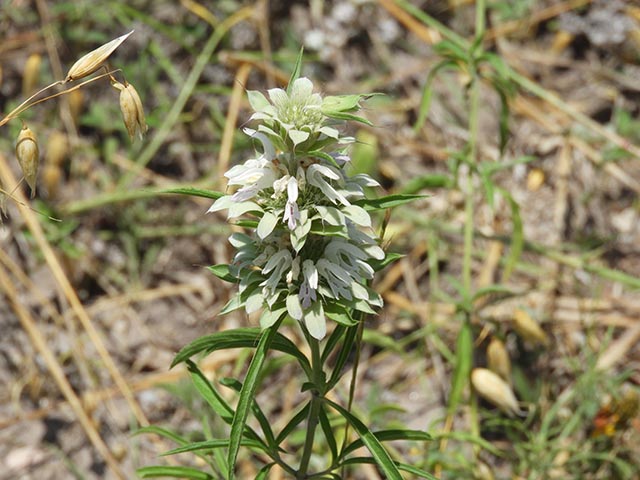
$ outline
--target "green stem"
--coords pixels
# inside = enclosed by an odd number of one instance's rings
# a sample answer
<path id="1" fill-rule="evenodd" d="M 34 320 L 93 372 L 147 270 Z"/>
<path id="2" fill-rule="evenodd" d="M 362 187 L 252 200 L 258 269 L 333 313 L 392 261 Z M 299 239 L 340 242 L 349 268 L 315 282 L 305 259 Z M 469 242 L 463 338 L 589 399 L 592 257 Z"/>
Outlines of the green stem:
<path id="1" fill-rule="evenodd" d="M 307 429 L 301 462 L 295 479 L 302 480 L 306 477 L 314 443 L 315 431 L 319 421 L 320 410 L 322 407 L 322 396 L 324 393 L 325 376 L 322 367 L 319 344 L 318 340 L 312 337 L 305 331 L 306 336 L 311 349 L 311 356 L 312 378 L 310 379 L 315 386 L 311 391 L 312 398 L 307 419 Z"/>

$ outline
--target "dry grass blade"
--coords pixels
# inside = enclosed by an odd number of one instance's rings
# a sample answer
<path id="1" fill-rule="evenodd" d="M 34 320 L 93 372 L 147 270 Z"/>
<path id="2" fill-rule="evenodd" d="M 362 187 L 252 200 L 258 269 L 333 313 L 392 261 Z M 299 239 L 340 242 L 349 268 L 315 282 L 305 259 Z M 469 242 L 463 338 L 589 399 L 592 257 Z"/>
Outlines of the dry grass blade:
<path id="1" fill-rule="evenodd" d="M 223 175 L 228 169 L 233 146 L 233 138 L 236 128 L 239 111 L 243 98 L 245 85 L 252 69 L 251 65 L 247 63 L 242 63 L 238 69 L 233 86 L 233 90 L 231 96 L 223 133 L 217 165 L 217 170 L 219 173 L 219 179 L 220 185 L 223 185 L 224 179 Z"/>
<path id="2" fill-rule="evenodd" d="M 97 71 L 107 59 L 133 32 L 133 29 L 132 31 L 115 39 L 88 53 L 79 59 L 70 69 L 65 79 L 65 83 L 83 78 Z"/>
<path id="3" fill-rule="evenodd" d="M 117 461 L 93 425 L 91 420 L 83 408 L 80 400 L 69 383 L 61 366 L 48 346 L 45 339 L 39 331 L 31 315 L 21 303 L 16 290 L 2 266 L 0 266 L 0 286 L 8 298 L 13 309 L 36 349 L 42 356 L 50 372 L 61 391 L 69 403 L 91 442 L 113 472 L 117 477 L 123 480 L 127 478 Z"/>
<path id="4" fill-rule="evenodd" d="M 129 387 L 117 368 L 100 335 L 93 325 L 78 296 L 64 272 L 60 263 L 44 234 L 41 226 L 34 214 L 26 205 L 26 200 L 20 190 L 16 190 L 15 195 L 17 200 L 16 204 L 24 220 L 34 237 L 36 243 L 41 250 L 46 262 L 81 324 L 86 331 L 95 348 L 117 386 L 122 392 L 138 422 L 144 426 L 148 425 L 148 420 L 137 403 Z M 15 185 L 17 182 L 8 166 L 5 157 L 0 154 L 0 178 L 6 184 Z"/>

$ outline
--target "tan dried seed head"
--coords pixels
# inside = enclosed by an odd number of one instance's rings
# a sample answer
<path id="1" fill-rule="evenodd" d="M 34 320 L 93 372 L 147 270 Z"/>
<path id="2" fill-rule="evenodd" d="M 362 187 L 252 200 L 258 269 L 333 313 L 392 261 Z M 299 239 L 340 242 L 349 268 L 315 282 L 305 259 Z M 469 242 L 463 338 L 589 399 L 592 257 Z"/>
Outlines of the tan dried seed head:
<path id="1" fill-rule="evenodd" d="M 83 108 L 84 102 L 84 92 L 80 89 L 71 91 L 68 95 L 68 101 L 71 113 L 73 120 L 76 125 L 78 124 L 78 119 Z"/>
<path id="2" fill-rule="evenodd" d="M 31 190 L 31 197 L 35 197 L 36 187 L 36 180 L 39 164 L 39 150 L 36 137 L 32 130 L 24 124 L 18 136 L 16 144 L 16 155 L 25 179 Z"/>
<path id="3" fill-rule="evenodd" d="M 48 165 L 54 165 L 59 166 L 63 163 L 67 156 L 69 147 L 67 137 L 65 134 L 59 131 L 53 131 L 48 139 L 45 151 L 45 163 Z"/>
<path id="4" fill-rule="evenodd" d="M 508 352 L 503 342 L 499 339 L 494 337 L 487 348 L 487 358 L 488 368 L 499 376 L 508 383 L 511 384 L 511 364 Z"/>
<path id="5" fill-rule="evenodd" d="M 25 64 L 24 71 L 23 70 L 22 88 L 23 96 L 29 96 L 34 90 L 39 81 L 42 58 L 39 54 L 33 52 L 28 58 Z"/>
<path id="6" fill-rule="evenodd" d="M 6 214 L 6 196 L 1 179 L 0 181 L 0 226 L 2 223 L 2 216 Z"/>
<path id="7" fill-rule="evenodd" d="M 518 402 L 510 386 L 501 378 L 495 373 L 490 370 L 483 368 L 475 368 L 471 374 L 471 381 L 474 388 L 480 396 L 499 408 L 511 417 L 521 414 Z"/>
<path id="8" fill-rule="evenodd" d="M 42 184 L 43 184 L 49 199 L 56 199 L 58 196 L 61 181 L 62 177 L 62 172 L 61 168 L 57 165 L 50 164 L 46 164 L 43 169 L 42 176 Z"/>
<path id="9" fill-rule="evenodd" d="M 132 31 L 109 42 L 88 53 L 79 59 L 70 69 L 65 79 L 65 82 L 72 81 L 83 78 L 97 71 L 100 67 L 107 59 L 133 32 L 133 29 Z"/>
<path id="10" fill-rule="evenodd" d="M 145 118 L 143 106 L 139 96 L 132 84 L 125 82 L 125 85 L 115 81 L 112 85 L 120 91 L 120 106 L 125 126 L 132 142 L 137 132 L 141 139 L 147 131 L 147 126 Z"/>
<path id="11" fill-rule="evenodd" d="M 548 337 L 544 330 L 540 326 L 525 310 L 518 309 L 514 312 L 513 327 L 517 334 L 523 339 L 535 345 L 538 344 L 547 345 L 549 341 Z"/>

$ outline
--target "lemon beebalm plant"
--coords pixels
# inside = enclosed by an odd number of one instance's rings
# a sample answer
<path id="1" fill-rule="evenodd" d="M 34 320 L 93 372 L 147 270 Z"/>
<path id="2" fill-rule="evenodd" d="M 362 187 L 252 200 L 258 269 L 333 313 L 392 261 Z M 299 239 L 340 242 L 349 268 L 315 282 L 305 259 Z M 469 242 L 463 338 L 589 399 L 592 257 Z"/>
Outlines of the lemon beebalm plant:
<path id="1" fill-rule="evenodd" d="M 310 79 L 300 76 L 301 55 L 286 90 L 277 87 L 266 92 L 248 91 L 249 100 L 254 112 L 250 119 L 252 127 L 243 130 L 256 144 L 255 155 L 224 173 L 229 185 L 226 194 L 205 195 L 218 197 L 208 212 L 226 211 L 228 220 L 245 228 L 228 239 L 236 251 L 231 264 L 209 267 L 217 277 L 238 285 L 238 291 L 221 313 L 242 309 L 259 317 L 259 327 L 222 331 L 195 340 L 179 352 L 172 365 L 185 362 L 196 387 L 213 411 L 228 425 L 228 436 L 194 443 L 154 426 L 141 431 L 156 432 L 181 444 L 167 454 L 194 452 L 207 462 L 210 473 L 188 467 L 144 467 L 137 472 L 143 477 L 168 476 L 192 478 L 233 478 L 239 449 L 244 447 L 267 459 L 257 478 L 265 478 L 276 465 L 292 479 L 341 478 L 345 470 L 362 463 L 375 463 L 388 479 L 401 479 L 402 469 L 427 479 L 430 474 L 392 458 L 382 442 L 390 440 L 429 440 L 428 433 L 410 430 L 373 431 L 350 410 L 356 378 L 351 379 L 351 399 L 341 405 L 331 393 L 346 372 L 346 365 L 361 340 L 363 323 L 367 315 L 375 315 L 384 302 L 370 284 L 375 272 L 397 257 L 382 250 L 370 213 L 413 200 L 415 196 L 391 196 L 375 199 L 366 198 L 368 188 L 379 184 L 366 174 L 349 175 L 349 147 L 355 140 L 340 133 L 346 120 L 370 124 L 356 113 L 368 95 L 320 96 Z M 295 413 L 278 432 L 273 430 L 274 419 L 268 419 L 255 400 L 268 351 L 272 350 L 288 355 L 297 362 L 307 400 L 298 406 Z M 253 355 L 243 381 L 227 379 L 224 383 L 237 391 L 236 405 L 226 402 L 217 385 L 206 378 L 190 357 L 227 348 L 252 348 Z M 299 329 L 308 346 L 302 351 L 281 327 L 286 323 Z M 323 458 L 317 458 L 317 442 L 328 447 Z M 289 439 L 300 429 L 304 439 L 300 445 Z M 252 413 L 260 426 L 259 432 L 246 422 Z M 371 455 L 355 457 L 354 452 L 364 445 Z"/>

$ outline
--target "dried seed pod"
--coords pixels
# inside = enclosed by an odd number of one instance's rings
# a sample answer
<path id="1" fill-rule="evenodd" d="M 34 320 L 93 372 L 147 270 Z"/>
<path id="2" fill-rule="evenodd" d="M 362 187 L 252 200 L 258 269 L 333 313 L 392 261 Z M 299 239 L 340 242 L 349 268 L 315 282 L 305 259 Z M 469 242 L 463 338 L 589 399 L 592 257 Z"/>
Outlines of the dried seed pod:
<path id="1" fill-rule="evenodd" d="M 73 120 L 76 125 L 78 124 L 78 119 L 83 108 L 84 102 L 84 92 L 80 89 L 71 91 L 68 95 L 68 100 L 69 106 Z"/>
<path id="2" fill-rule="evenodd" d="M 70 69 L 64 81 L 68 82 L 83 78 L 97 71 L 100 67 L 107 59 L 133 32 L 133 29 L 132 31 L 109 42 L 88 53 L 79 59 Z"/>
<path id="3" fill-rule="evenodd" d="M 538 344 L 547 345 L 549 341 L 547 335 L 537 322 L 524 310 L 518 308 L 514 313 L 513 324 L 513 328 L 520 337 L 533 344 Z"/>
<path id="4" fill-rule="evenodd" d="M 480 396 L 499 408 L 511 417 L 522 414 L 519 408 L 518 402 L 510 386 L 495 373 L 490 370 L 483 368 L 475 368 L 471 374 L 471 381 L 473 386 Z"/>
<path id="5" fill-rule="evenodd" d="M 43 184 L 49 199 L 54 199 L 58 197 L 62 175 L 62 170 L 58 165 L 50 164 L 45 164 L 42 174 L 42 184 Z"/>
<path id="6" fill-rule="evenodd" d="M 41 55 L 33 52 L 28 58 L 25 64 L 24 71 L 23 70 L 22 88 L 23 96 L 27 97 L 34 91 L 36 86 L 38 83 L 40 75 L 40 69 L 42 61 Z"/>
<path id="7" fill-rule="evenodd" d="M 499 376 L 508 383 L 511 384 L 511 364 L 508 352 L 503 342 L 499 339 L 494 337 L 487 348 L 487 358 L 488 368 Z"/>
<path id="8" fill-rule="evenodd" d="M 1 179 L 0 181 L 0 226 L 2 223 L 2 216 L 7 214 L 6 213 L 6 195 L 3 187 Z"/>
<path id="9" fill-rule="evenodd" d="M 35 197 L 36 185 L 36 180 L 39 164 L 39 150 L 36 137 L 32 130 L 24 123 L 16 143 L 16 155 L 25 179 L 31 190 L 31 197 Z"/>
<path id="10" fill-rule="evenodd" d="M 64 162 L 68 153 L 68 143 L 67 136 L 63 133 L 55 130 L 48 138 L 45 154 L 45 164 L 59 166 Z"/>
<path id="11" fill-rule="evenodd" d="M 137 132 L 141 140 L 147 128 L 143 107 L 139 95 L 133 86 L 126 81 L 124 85 L 118 82 L 111 84 L 120 91 L 120 106 L 126 128 L 132 142 Z"/>

